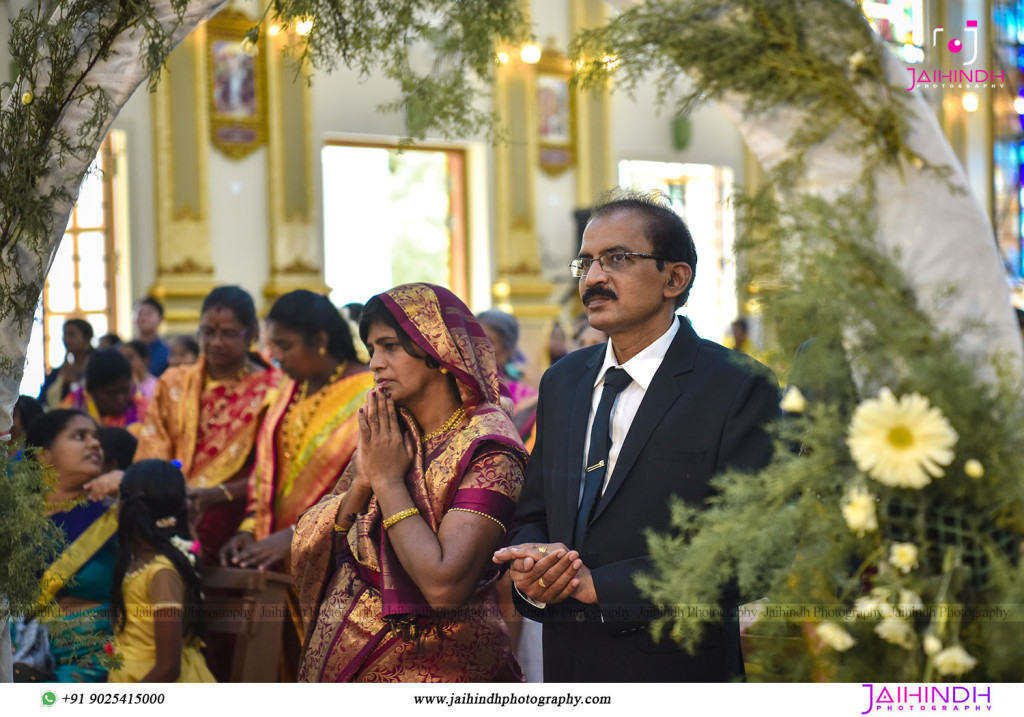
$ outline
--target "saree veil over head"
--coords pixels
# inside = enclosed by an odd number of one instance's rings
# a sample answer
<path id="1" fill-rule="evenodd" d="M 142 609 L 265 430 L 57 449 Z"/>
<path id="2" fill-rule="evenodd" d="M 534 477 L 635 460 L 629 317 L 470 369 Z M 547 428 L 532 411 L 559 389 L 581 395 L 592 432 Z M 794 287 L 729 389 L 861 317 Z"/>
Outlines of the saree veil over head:
<path id="1" fill-rule="evenodd" d="M 468 410 L 475 404 L 486 403 L 501 407 L 510 416 L 512 411 L 511 397 L 500 378 L 493 348 L 485 332 L 466 305 L 448 289 L 427 284 L 417 283 L 399 286 L 379 296 L 401 327 L 418 346 L 454 375 L 457 380 L 464 407 Z"/>

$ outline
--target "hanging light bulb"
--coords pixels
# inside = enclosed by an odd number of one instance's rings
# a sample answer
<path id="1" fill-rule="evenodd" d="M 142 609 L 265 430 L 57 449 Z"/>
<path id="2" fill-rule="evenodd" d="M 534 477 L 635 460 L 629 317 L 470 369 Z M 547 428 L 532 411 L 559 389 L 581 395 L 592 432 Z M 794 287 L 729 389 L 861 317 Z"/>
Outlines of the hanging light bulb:
<path id="1" fill-rule="evenodd" d="M 521 57 L 522 61 L 528 64 L 536 64 L 541 59 L 542 49 L 539 43 L 535 42 L 528 42 L 521 49 Z"/>
<path id="2" fill-rule="evenodd" d="M 973 93 L 965 93 L 962 98 L 962 102 L 964 109 L 968 112 L 974 112 L 978 109 L 979 103 L 977 95 Z"/>
<path id="3" fill-rule="evenodd" d="M 1024 115 L 1024 97 L 1019 96 L 1014 99 L 1013 104 L 1014 110 L 1020 115 Z"/>
<path id="4" fill-rule="evenodd" d="M 508 53 L 504 51 L 497 52 L 496 58 L 499 65 L 504 65 L 508 64 L 510 58 L 509 57 Z"/>
<path id="5" fill-rule="evenodd" d="M 313 27 L 314 23 L 313 18 L 303 18 L 297 22 L 295 27 L 297 35 L 304 36 L 308 36 Z"/>
<path id="6" fill-rule="evenodd" d="M 281 31 L 281 26 L 277 24 L 273 24 L 268 27 L 267 32 L 269 36 L 277 36 Z"/>

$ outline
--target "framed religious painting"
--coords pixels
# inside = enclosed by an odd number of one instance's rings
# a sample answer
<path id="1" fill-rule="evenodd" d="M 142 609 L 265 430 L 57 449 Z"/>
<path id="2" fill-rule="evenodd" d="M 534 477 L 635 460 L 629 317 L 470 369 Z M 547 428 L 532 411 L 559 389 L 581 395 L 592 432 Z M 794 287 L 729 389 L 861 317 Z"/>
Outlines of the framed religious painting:
<path id="1" fill-rule="evenodd" d="M 256 22 L 244 13 L 228 9 L 217 14 L 207 22 L 206 58 L 208 69 L 208 85 L 212 143 L 227 156 L 238 159 L 247 155 L 266 142 L 267 128 L 266 84 L 265 43 L 262 36 L 249 52 L 243 49 L 242 41 Z"/>
<path id="2" fill-rule="evenodd" d="M 537 64 L 535 85 L 536 91 L 537 125 L 540 169 L 551 175 L 558 175 L 573 165 L 575 161 L 575 98 L 570 86 L 571 64 L 567 57 L 558 53 L 546 50 Z"/>

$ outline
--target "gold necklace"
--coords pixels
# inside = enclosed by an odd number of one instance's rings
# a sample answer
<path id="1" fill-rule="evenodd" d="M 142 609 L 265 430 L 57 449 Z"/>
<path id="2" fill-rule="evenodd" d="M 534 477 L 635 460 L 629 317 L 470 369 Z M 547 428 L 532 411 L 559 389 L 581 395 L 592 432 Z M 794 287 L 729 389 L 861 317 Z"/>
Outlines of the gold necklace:
<path id="1" fill-rule="evenodd" d="M 298 456 L 302 438 L 312 419 L 316 414 L 326 393 L 325 389 L 341 377 L 347 366 L 347 362 L 341 362 L 327 381 L 314 395 L 315 399 L 307 411 L 298 408 L 307 398 L 309 383 L 308 379 L 304 381 L 299 392 L 293 396 L 285 416 L 282 427 L 282 442 L 285 456 L 289 461 Z"/>
<path id="2" fill-rule="evenodd" d="M 245 364 L 234 376 L 221 379 L 213 379 L 206 375 L 204 388 L 214 388 L 233 382 L 240 381 L 252 372 L 251 366 L 248 359 Z"/>
<path id="3" fill-rule="evenodd" d="M 423 436 L 420 440 L 424 443 L 445 433 L 459 424 L 465 416 L 464 408 L 460 406 L 441 427 L 434 431 Z"/>

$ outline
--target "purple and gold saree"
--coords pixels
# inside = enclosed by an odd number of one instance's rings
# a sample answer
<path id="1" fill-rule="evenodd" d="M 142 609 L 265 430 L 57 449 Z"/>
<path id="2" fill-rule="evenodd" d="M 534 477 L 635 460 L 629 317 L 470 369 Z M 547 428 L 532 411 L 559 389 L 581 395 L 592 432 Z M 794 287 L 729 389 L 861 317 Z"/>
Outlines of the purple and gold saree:
<path id="1" fill-rule="evenodd" d="M 494 585 L 497 571 L 488 568 L 468 602 L 441 613 L 432 609 L 401 565 L 382 527 L 382 516 L 375 497 L 347 533 L 335 542 L 334 526 L 343 495 L 355 476 L 358 461 L 352 460 L 333 491 L 298 521 L 290 555 L 308 635 L 298 679 L 311 682 L 479 682 L 522 681 L 523 675 L 513 655 L 508 631 L 499 611 Z M 412 340 L 456 377 L 468 421 L 463 428 L 425 443 L 415 440 L 417 450 L 405 482 L 420 513 L 436 533 L 449 510 L 469 510 L 508 527 L 522 486 L 526 454 L 509 414 L 512 401 L 502 395 L 495 360 L 489 341 L 467 307 L 448 290 L 424 284 L 401 285 L 380 296 L 386 306 Z M 411 415 L 401 410 L 402 422 L 417 440 L 422 434 Z"/>

